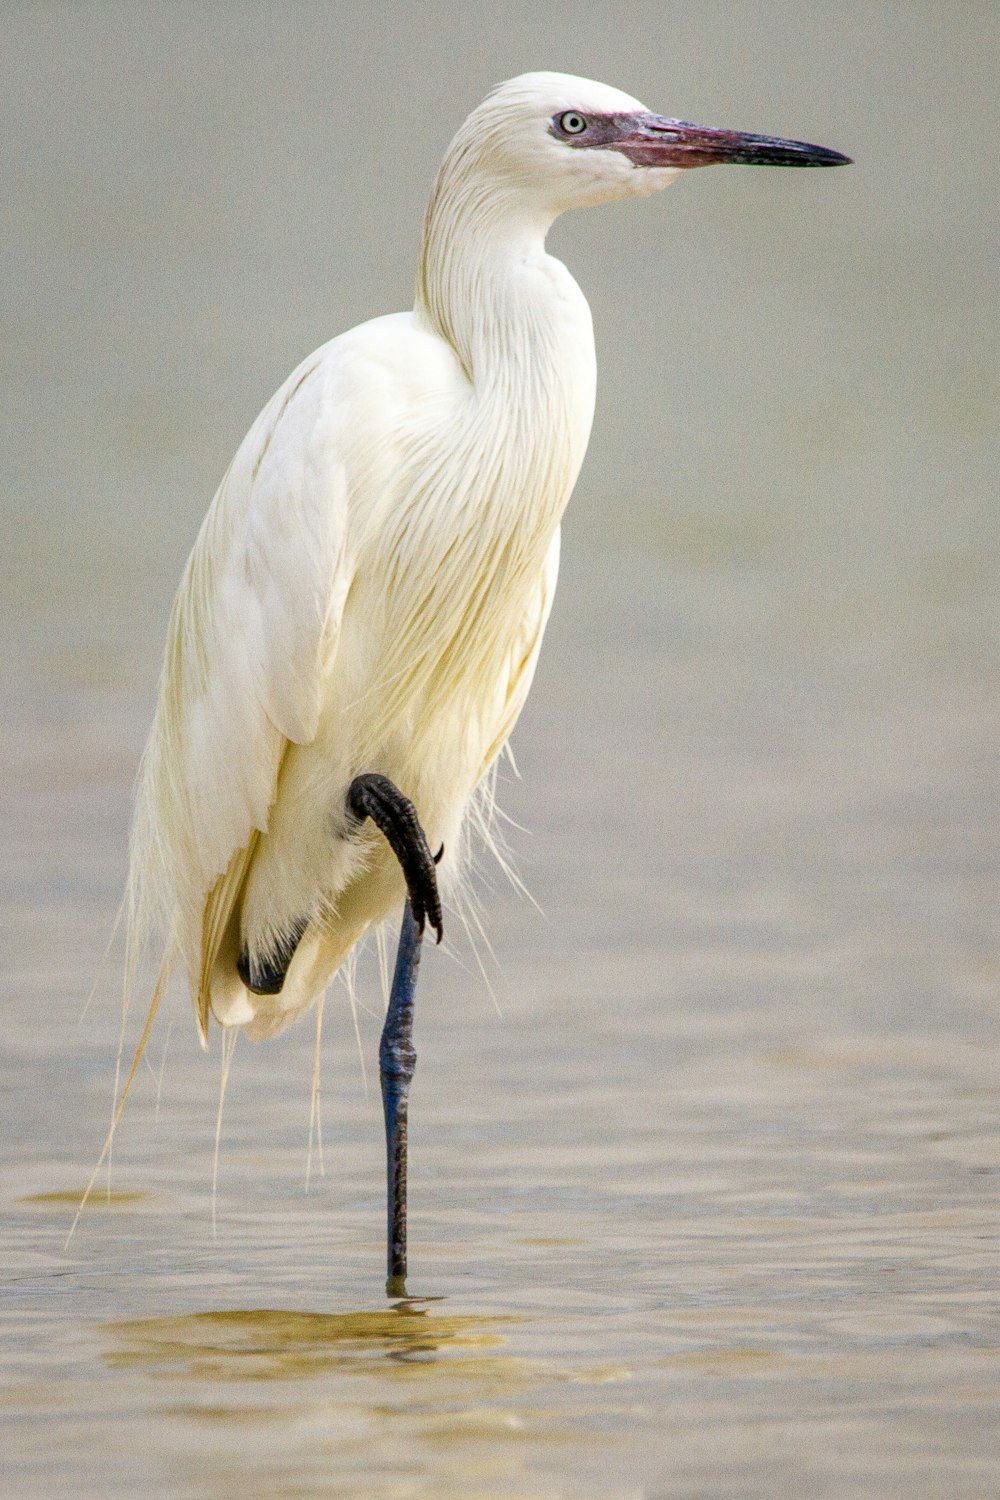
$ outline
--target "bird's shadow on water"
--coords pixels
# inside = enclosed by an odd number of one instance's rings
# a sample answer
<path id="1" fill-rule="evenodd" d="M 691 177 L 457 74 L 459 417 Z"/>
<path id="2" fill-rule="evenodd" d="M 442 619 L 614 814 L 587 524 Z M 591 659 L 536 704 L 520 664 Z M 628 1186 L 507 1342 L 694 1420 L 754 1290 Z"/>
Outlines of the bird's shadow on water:
<path id="1" fill-rule="evenodd" d="M 504 1353 L 507 1339 L 501 1327 L 521 1320 L 507 1316 L 448 1315 L 412 1299 L 375 1311 L 320 1313 L 273 1309 L 226 1310 L 119 1321 L 103 1325 L 102 1332 L 111 1343 L 103 1358 L 109 1369 L 142 1370 L 153 1376 L 219 1382 L 278 1382 L 332 1374 L 377 1376 L 381 1379 L 456 1378 L 520 1389 L 543 1374 L 530 1363 Z"/>

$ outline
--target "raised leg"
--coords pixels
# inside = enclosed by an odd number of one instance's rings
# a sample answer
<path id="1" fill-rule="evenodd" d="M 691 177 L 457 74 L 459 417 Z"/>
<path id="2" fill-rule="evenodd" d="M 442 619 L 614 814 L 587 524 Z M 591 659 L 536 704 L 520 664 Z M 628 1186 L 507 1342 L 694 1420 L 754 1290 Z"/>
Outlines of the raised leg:
<path id="1" fill-rule="evenodd" d="M 398 859 L 406 881 L 411 909 L 420 935 L 427 920 L 435 931 L 439 944 L 443 934 L 443 917 L 437 885 L 436 868 L 444 847 L 433 857 L 414 806 L 392 781 L 379 773 L 363 773 L 351 782 L 346 797 L 347 809 L 359 823 L 370 817 L 383 834 Z M 274 996 L 281 992 L 292 960 L 310 919 L 303 917 L 293 924 L 289 931 L 271 952 L 252 961 L 246 948 L 242 946 L 236 962 L 241 981 L 253 992 L 263 996 Z"/>
<path id="2" fill-rule="evenodd" d="M 416 1063 L 416 1053 L 412 1039 L 414 995 L 421 951 L 422 933 L 408 899 L 404 912 L 387 1014 L 379 1048 L 380 1074 L 386 1130 L 388 1234 L 386 1294 L 391 1297 L 405 1295 L 405 1280 L 407 1269 L 407 1138 L 408 1094 Z"/>
<path id="3" fill-rule="evenodd" d="M 433 857 L 414 805 L 389 778 L 377 773 L 364 773 L 351 781 L 346 800 L 348 809 L 360 822 L 370 817 L 383 834 L 398 859 L 406 882 L 413 917 L 421 935 L 426 920 L 435 931 L 439 943 L 443 934 L 443 917 L 437 885 L 436 866 L 443 850 Z"/>

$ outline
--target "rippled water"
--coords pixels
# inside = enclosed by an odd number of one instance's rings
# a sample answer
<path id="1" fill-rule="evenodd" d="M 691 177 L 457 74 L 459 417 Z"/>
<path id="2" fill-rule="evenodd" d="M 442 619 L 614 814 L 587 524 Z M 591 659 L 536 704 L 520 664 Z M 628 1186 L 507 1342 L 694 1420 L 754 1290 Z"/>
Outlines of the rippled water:
<path id="1" fill-rule="evenodd" d="M 323 100 L 343 138 L 354 98 L 385 89 L 421 103 L 405 145 L 364 138 L 411 220 L 443 138 L 468 102 L 469 77 L 443 79 L 422 26 L 404 17 L 379 54 L 330 7 L 273 8 L 152 10 L 18 5 L 9 16 L 2 149 L 20 173 L 2 310 L 10 577 L 3 604 L 3 1046 L 0 1054 L 2 1491 L 13 1497 L 144 1495 L 772 1500 L 776 1496 L 981 1500 L 998 1489 L 998 853 L 994 364 L 987 161 L 977 129 L 997 20 L 973 4 L 947 23 L 930 8 L 859 5 L 834 18 L 811 7 L 731 5 L 720 33 L 705 15 L 678 17 L 664 79 L 596 15 L 549 22 L 487 17 L 449 15 L 475 84 L 539 61 L 597 73 L 688 115 L 818 136 L 859 156 L 854 182 L 691 184 L 623 219 L 589 217 L 559 243 L 596 302 L 605 381 L 592 458 L 572 512 L 560 596 L 503 795 L 515 857 L 543 915 L 496 877 L 484 889 L 483 974 L 460 930 L 422 965 L 411 1125 L 411 1300 L 385 1301 L 381 1116 L 374 1070 L 382 1000 L 373 961 L 359 971 L 357 1031 L 342 990 L 330 994 L 322 1042 L 323 1171 L 315 1148 L 305 1191 L 314 1033 L 308 1023 L 262 1048 L 236 1047 L 212 1192 L 219 1053 L 203 1057 L 183 995 L 165 1007 L 115 1149 L 111 1196 L 97 1195 L 67 1248 L 65 1236 L 108 1120 L 117 1032 L 117 952 L 100 965 L 122 881 L 130 786 L 146 726 L 168 598 L 206 496 L 255 408 L 310 341 L 396 300 L 410 259 L 361 165 L 334 149 L 313 177 L 296 164 Z M 349 265 L 342 228 L 314 210 L 336 188 L 382 258 Z M 713 77 L 685 85 L 694 58 L 712 55 Z M 328 100 L 329 78 L 350 75 L 355 93 Z M 330 293 L 326 233 L 340 257 Z M 254 221 L 253 181 L 272 211 Z"/>
<path id="2" fill-rule="evenodd" d="M 236 1054 L 222 1133 L 215 1239 L 210 1205 L 216 1066 L 198 1051 L 182 997 L 157 1035 L 118 1147 L 112 1202 L 94 1201 L 67 1252 L 64 1234 L 107 1116 L 114 1034 L 110 978 L 78 1027 L 84 972 L 109 908 L 137 726 L 118 654 L 84 687 L 52 694 L 46 723 L 25 722 L 11 808 L 21 837 L 4 1067 L 7 1471 L 10 1494 L 301 1495 L 987 1495 L 994 1479 L 1000 1366 L 997 1309 L 996 809 L 990 794 L 997 705 L 983 683 L 924 668 L 915 682 L 883 642 L 845 672 L 836 635 L 826 660 L 773 633 L 767 606 L 783 583 L 727 594 L 726 585 L 622 563 L 613 611 L 594 598 L 599 570 L 573 564 L 521 745 L 524 781 L 507 788 L 506 805 L 535 828 L 522 863 L 547 918 L 501 888 L 491 900 L 498 1015 L 480 975 L 436 952 L 425 965 L 418 1014 L 411 1181 L 411 1302 L 387 1306 L 382 1295 L 382 1148 L 377 1089 L 366 1092 L 343 997 L 328 1007 L 322 1087 L 325 1169 L 304 1194 L 312 1043 L 308 1028 Z M 379 988 L 369 971 L 360 980 L 362 1052 L 374 1066 Z"/>

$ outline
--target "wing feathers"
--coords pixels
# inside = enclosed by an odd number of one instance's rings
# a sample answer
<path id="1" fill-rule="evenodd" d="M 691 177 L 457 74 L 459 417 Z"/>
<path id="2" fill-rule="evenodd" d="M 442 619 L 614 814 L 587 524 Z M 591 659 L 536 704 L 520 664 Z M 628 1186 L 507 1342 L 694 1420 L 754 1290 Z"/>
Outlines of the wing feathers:
<path id="1" fill-rule="evenodd" d="M 315 734 L 349 580 L 345 577 L 346 483 L 337 443 L 337 404 L 329 400 L 321 350 L 294 373 L 252 426 L 219 488 L 193 549 L 173 609 L 154 722 L 142 769 L 133 830 L 130 909 L 134 916 L 130 951 L 140 952 L 158 918 L 175 931 L 191 983 L 202 1041 L 207 1037 L 209 981 L 243 888 L 260 832 L 265 831 L 287 742 L 307 743 Z"/>

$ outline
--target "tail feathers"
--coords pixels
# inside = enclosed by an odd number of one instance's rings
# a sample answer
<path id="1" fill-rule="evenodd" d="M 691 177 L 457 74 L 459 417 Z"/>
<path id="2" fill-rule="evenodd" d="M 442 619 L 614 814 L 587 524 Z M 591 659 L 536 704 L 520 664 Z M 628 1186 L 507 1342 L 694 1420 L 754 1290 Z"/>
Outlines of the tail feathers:
<path id="1" fill-rule="evenodd" d="M 163 959 L 153 991 L 145 1022 L 127 1078 L 115 1108 L 111 1123 L 100 1154 L 84 1192 L 70 1228 L 65 1244 L 69 1244 L 81 1215 L 88 1201 L 99 1173 L 107 1157 L 128 1096 L 137 1073 L 151 1034 L 156 1015 L 172 969 L 172 955 L 168 949 Z"/>

